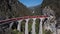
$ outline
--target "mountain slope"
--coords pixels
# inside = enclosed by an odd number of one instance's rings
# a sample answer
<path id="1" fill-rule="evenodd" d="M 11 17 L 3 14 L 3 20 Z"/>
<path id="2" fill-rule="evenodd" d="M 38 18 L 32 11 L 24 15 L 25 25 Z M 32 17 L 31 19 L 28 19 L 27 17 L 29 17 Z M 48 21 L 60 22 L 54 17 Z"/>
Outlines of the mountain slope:
<path id="1" fill-rule="evenodd" d="M 29 9 L 17 0 L 0 0 L 0 18 L 2 16 L 6 18 L 10 18 L 17 17 L 30 15 L 31 11 L 30 13 Z"/>
<path id="2" fill-rule="evenodd" d="M 54 10 L 56 17 L 60 17 L 60 0 L 43 0 L 43 1 L 40 8 L 42 9 L 46 7 L 47 6 L 48 6 L 53 10 Z"/>
<path id="3" fill-rule="evenodd" d="M 57 18 L 60 17 L 60 0 L 43 0 L 42 4 L 35 7 L 34 8 L 37 15 L 42 14 L 42 12 L 44 8 L 49 6 L 51 9 L 52 10 L 55 12 L 55 15 Z"/>

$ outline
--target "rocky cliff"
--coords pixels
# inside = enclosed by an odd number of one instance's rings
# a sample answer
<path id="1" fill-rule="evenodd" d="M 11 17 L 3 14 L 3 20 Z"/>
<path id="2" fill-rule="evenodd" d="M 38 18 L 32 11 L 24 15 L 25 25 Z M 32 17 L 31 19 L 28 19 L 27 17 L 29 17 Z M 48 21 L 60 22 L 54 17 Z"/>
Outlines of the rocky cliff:
<path id="1" fill-rule="evenodd" d="M 31 11 L 30 13 L 29 9 L 17 0 L 0 0 L 0 17 L 10 18 L 17 17 L 30 15 Z"/>
<path id="2" fill-rule="evenodd" d="M 60 0 L 43 0 L 42 4 L 35 7 L 35 10 L 38 15 L 39 13 L 42 14 L 41 12 L 42 12 L 44 8 L 49 6 L 50 7 L 46 9 L 50 9 L 49 8 L 55 12 L 55 15 L 57 18 L 60 17 Z M 53 12 L 53 14 L 54 14 L 54 13 Z"/>
<path id="3" fill-rule="evenodd" d="M 42 9 L 46 7 L 47 6 L 49 6 L 55 13 L 56 17 L 60 17 L 60 0 L 43 0 L 43 1 L 40 8 Z"/>

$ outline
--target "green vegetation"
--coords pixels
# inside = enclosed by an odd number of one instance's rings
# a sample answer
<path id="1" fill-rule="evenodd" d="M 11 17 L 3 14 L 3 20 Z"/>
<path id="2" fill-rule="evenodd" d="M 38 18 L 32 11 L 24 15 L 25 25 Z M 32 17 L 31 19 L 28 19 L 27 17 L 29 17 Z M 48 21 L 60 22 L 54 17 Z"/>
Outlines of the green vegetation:
<path id="1" fill-rule="evenodd" d="M 23 20 L 21 24 L 22 24 L 21 27 L 22 27 L 22 31 L 20 32 L 15 29 L 13 31 L 14 34 L 18 34 L 16 33 L 20 34 L 24 34 L 25 29 L 24 31 L 25 26 L 25 22 L 27 21 Z M 30 18 L 28 25 L 28 30 L 30 31 L 27 31 L 31 33 L 33 20 L 31 19 Z M 41 20 L 37 19 L 36 20 L 36 25 L 35 23 L 36 29 L 35 27 L 36 31 L 36 34 L 40 33 L 39 32 L 39 21 Z M 43 30 L 43 34 L 51 34 L 53 33 L 49 30 L 50 31 L 44 30 L 44 28 L 41 30 Z"/>

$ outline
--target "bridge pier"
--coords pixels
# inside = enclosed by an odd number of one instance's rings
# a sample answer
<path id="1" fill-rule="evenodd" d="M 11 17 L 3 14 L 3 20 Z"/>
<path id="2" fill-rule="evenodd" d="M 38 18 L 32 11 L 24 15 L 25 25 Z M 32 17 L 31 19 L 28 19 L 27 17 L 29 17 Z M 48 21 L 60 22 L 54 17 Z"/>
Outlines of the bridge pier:
<path id="1" fill-rule="evenodd" d="M 12 26 L 14 22 L 10 23 L 9 29 L 11 29 Z"/>
<path id="2" fill-rule="evenodd" d="M 33 18 L 32 30 L 32 34 L 36 34 L 35 29 L 35 25 L 36 23 L 35 22 L 36 18 Z"/>
<path id="3" fill-rule="evenodd" d="M 25 34 L 28 34 L 28 23 L 29 19 L 24 19 L 26 20 L 25 27 Z"/>
<path id="4" fill-rule="evenodd" d="M 43 34 L 42 27 L 43 19 L 45 18 L 40 18 L 40 22 L 39 29 L 39 34 Z"/>
<path id="5" fill-rule="evenodd" d="M 19 20 L 18 23 L 17 29 L 20 33 L 21 31 L 21 24 L 22 20 Z"/>

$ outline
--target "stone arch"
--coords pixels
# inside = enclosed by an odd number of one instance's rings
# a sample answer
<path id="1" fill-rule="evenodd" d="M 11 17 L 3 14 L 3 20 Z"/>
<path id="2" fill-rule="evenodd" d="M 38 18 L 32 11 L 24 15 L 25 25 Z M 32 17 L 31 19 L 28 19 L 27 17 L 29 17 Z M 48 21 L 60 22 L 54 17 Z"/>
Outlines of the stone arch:
<path id="1" fill-rule="evenodd" d="M 30 19 L 28 23 L 28 34 L 31 34 L 32 28 L 33 19 Z"/>
<path id="2" fill-rule="evenodd" d="M 24 33 L 25 31 L 25 26 L 26 20 L 23 20 L 21 23 L 21 32 Z"/>
<path id="3" fill-rule="evenodd" d="M 13 31 L 15 29 L 17 29 L 18 22 L 16 21 L 12 21 L 14 22 L 12 26 Z"/>
<path id="4" fill-rule="evenodd" d="M 39 32 L 39 29 L 40 19 L 38 18 L 37 17 L 35 26 L 36 32 L 36 34 L 40 33 Z"/>

